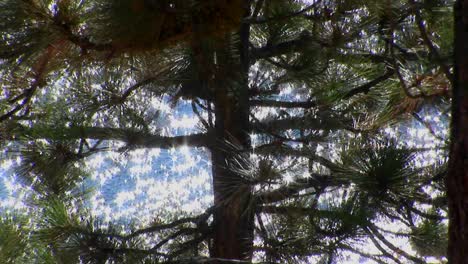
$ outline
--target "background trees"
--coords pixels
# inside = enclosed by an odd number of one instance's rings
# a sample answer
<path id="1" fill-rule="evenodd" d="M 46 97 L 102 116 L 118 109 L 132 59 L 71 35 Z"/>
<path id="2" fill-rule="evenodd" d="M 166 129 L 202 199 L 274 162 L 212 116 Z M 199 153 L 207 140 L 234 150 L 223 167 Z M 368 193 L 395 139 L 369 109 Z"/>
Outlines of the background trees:
<path id="1" fill-rule="evenodd" d="M 340 263 L 351 254 L 379 263 L 424 263 L 427 257 L 443 258 L 445 245 L 446 202 L 443 196 L 446 148 L 446 124 L 451 75 L 452 14 L 450 1 L 317 1 L 309 2 L 260 0 L 188 1 L 48 1 L 0 0 L 0 51 L 2 71 L 1 136 L 5 158 L 14 158 L 15 175 L 28 188 L 26 211 L 3 215 L 5 241 L 0 255 L 5 262 L 86 263 L 227 263 L 237 260 L 279 263 Z M 174 149 L 183 147 L 202 148 L 210 154 L 213 198 L 213 205 L 198 215 L 184 213 L 123 224 L 105 220 L 89 211 L 91 201 L 85 190 L 88 164 L 102 153 L 115 152 L 126 155 L 140 149 Z M 163 104 L 198 118 L 198 125 L 184 131 L 171 131 Z M 9 244 L 14 237 L 20 237 L 24 243 Z M 21 249 L 24 255 L 11 254 Z"/>

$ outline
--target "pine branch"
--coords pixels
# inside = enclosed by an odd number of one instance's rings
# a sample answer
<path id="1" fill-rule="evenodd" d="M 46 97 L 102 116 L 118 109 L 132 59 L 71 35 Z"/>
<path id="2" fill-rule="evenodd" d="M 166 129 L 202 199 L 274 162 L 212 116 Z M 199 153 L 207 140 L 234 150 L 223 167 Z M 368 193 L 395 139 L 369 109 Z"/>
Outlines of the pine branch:
<path id="1" fill-rule="evenodd" d="M 182 244 L 180 248 L 171 254 L 170 253 L 170 257 L 176 257 L 180 255 L 190 249 L 204 241 L 206 239 L 206 235 L 204 236 L 196 237 L 193 239 L 186 242 Z"/>
<path id="2" fill-rule="evenodd" d="M 198 233 L 198 229 L 196 228 L 184 228 L 177 230 L 177 231 L 163 239 L 159 242 L 153 247 L 152 246 L 152 250 L 156 250 L 160 248 L 169 242 L 175 239 L 180 236 L 185 235 L 193 234 Z"/>
<path id="3" fill-rule="evenodd" d="M 49 45 L 44 52 L 33 66 L 32 69 L 33 80 L 29 88 L 27 89 L 21 94 L 12 99 L 8 100 L 10 104 L 16 103 L 20 100 L 23 99 L 20 103 L 7 113 L 0 116 L 0 122 L 4 121 L 11 118 L 18 112 L 29 105 L 29 104 L 36 92 L 39 88 L 45 85 L 45 79 L 47 72 L 47 67 L 51 59 L 56 55 L 57 49 L 54 45 Z"/>
<path id="4" fill-rule="evenodd" d="M 369 237 L 377 249 L 386 257 L 393 260 L 395 263 L 399 264 L 403 264 L 401 261 L 392 254 L 385 249 L 376 239 L 371 233 Z"/>
<path id="5" fill-rule="evenodd" d="M 449 81 L 453 86 L 454 75 L 450 72 L 450 68 L 445 64 L 443 59 L 438 50 L 431 40 L 425 24 L 427 24 L 423 21 L 420 10 L 414 0 L 409 0 L 413 12 L 415 16 L 417 26 L 421 34 L 424 44 L 428 47 L 430 55 L 432 56 L 439 65 Z"/>
<path id="6" fill-rule="evenodd" d="M 321 218 L 326 218 L 335 220 L 340 219 L 350 219 L 354 218 L 358 221 L 363 219 L 359 217 L 347 212 L 340 211 L 324 210 L 311 207 L 291 206 L 269 206 L 265 205 L 257 208 L 259 212 L 270 214 L 289 215 L 295 215 L 308 216 L 312 215 Z"/>
<path id="7" fill-rule="evenodd" d="M 286 142 L 298 142 L 302 143 L 307 144 L 310 142 L 321 142 L 325 140 L 325 137 L 321 136 L 313 135 L 315 134 L 311 133 L 308 135 L 304 135 L 300 137 L 290 137 L 281 135 L 274 131 L 273 130 L 272 128 L 264 126 L 261 121 L 256 118 L 252 113 L 251 117 L 253 121 L 254 121 L 256 126 L 252 128 L 254 131 L 260 134 L 264 134 L 269 136 L 270 137 L 274 138 L 274 141 L 269 144 L 263 145 L 262 146 L 262 147 L 266 147 L 268 145 L 272 146 L 276 146 L 281 145 Z"/>
<path id="8" fill-rule="evenodd" d="M 383 235 L 379 233 L 376 226 L 372 225 L 369 225 L 368 228 L 370 232 L 370 234 L 375 236 L 382 242 L 390 249 L 396 253 L 403 256 L 409 260 L 415 262 L 413 263 L 425 264 L 426 262 L 419 258 L 415 257 L 400 249 L 387 240 Z"/>
<path id="9" fill-rule="evenodd" d="M 290 108 L 309 108 L 316 107 L 317 103 L 313 101 L 304 101 L 300 102 L 288 101 L 280 101 L 265 99 L 253 99 L 255 100 L 250 100 L 250 105 L 253 106 L 271 107 Z"/>
<path id="10" fill-rule="evenodd" d="M 14 125 L 10 124 L 11 131 L 5 131 L 11 140 L 24 137 L 35 139 L 69 140 L 78 139 L 113 140 L 122 141 L 128 144 L 129 147 L 146 148 L 158 148 L 167 149 L 182 146 L 201 147 L 205 147 L 209 146 L 209 138 L 207 134 L 203 133 L 171 137 L 156 135 L 131 129 L 103 127 L 97 127 L 75 126 L 64 128 L 44 127 L 38 126 L 30 128 L 25 127 L 18 124 Z"/>
<path id="11" fill-rule="evenodd" d="M 341 121 L 335 118 L 329 117 L 317 118 L 309 116 L 299 117 L 294 117 L 279 119 L 265 120 L 253 125 L 253 129 L 261 131 L 263 129 L 270 131 L 283 131 L 291 129 L 295 130 L 298 129 L 328 130 L 333 130 L 346 129 L 352 131 L 352 127 L 344 125 Z"/>
<path id="12" fill-rule="evenodd" d="M 439 140 L 440 140 L 443 142 L 447 141 L 446 140 L 446 139 L 439 135 L 437 135 L 437 134 L 432 126 L 429 122 L 424 120 L 417 112 L 413 112 L 412 114 L 414 118 L 428 129 L 430 134 Z"/>
<path id="13" fill-rule="evenodd" d="M 166 264 L 279 264 L 281 263 L 273 262 L 257 262 L 238 260 L 233 259 L 215 258 L 203 257 L 199 256 L 199 257 L 180 258 L 176 260 L 165 261 L 163 262 L 159 262 L 157 263 Z"/>
<path id="14" fill-rule="evenodd" d="M 166 224 L 155 225 L 150 227 L 138 230 L 124 237 L 125 239 L 129 239 L 144 234 L 156 232 L 167 229 L 173 228 L 178 226 L 182 224 L 191 223 L 197 224 L 201 223 L 206 222 L 209 217 L 211 216 L 214 211 L 214 207 L 212 207 L 208 209 L 207 208 L 206 212 L 200 215 L 193 217 L 182 218 L 174 221 L 170 223 Z"/>
<path id="15" fill-rule="evenodd" d="M 305 189 L 314 188 L 318 194 L 324 187 L 340 186 L 346 183 L 337 180 L 328 175 L 314 174 L 310 178 L 304 179 L 298 179 L 294 182 L 274 190 L 262 193 L 256 194 L 255 198 L 258 204 L 266 204 L 279 202 L 293 197 Z"/>
<path id="16" fill-rule="evenodd" d="M 380 83 L 389 79 L 395 72 L 394 70 L 389 69 L 386 73 L 380 76 L 375 79 L 355 88 L 354 88 L 344 95 L 343 99 L 347 99 L 357 94 L 363 93 L 367 94 L 370 90 L 370 89 L 374 87 Z"/>
<path id="17" fill-rule="evenodd" d="M 366 258 L 370 259 L 380 264 L 386 264 L 389 262 L 385 262 L 380 259 L 378 255 L 375 255 L 363 252 L 354 248 L 350 246 L 345 244 L 340 243 L 336 246 L 338 247 L 359 255 Z"/>
<path id="18" fill-rule="evenodd" d="M 62 23 L 58 20 L 54 19 L 55 24 L 61 29 L 61 33 L 67 38 L 67 40 L 74 44 L 80 48 L 82 54 L 86 54 L 88 50 L 103 51 L 107 51 L 111 53 L 113 53 L 115 49 L 112 44 L 106 43 L 95 43 L 90 40 L 91 39 L 86 36 L 82 36 L 74 34 L 71 29 L 70 25 Z"/>
<path id="19" fill-rule="evenodd" d="M 313 152 L 306 148 L 302 149 L 297 149 L 289 146 L 283 145 L 276 145 L 269 144 L 265 145 L 262 145 L 255 148 L 254 153 L 259 154 L 267 155 L 273 153 L 278 156 L 283 156 L 302 157 L 311 159 L 311 161 L 317 162 L 333 171 L 334 170 L 340 170 L 341 168 L 336 164 L 330 160 L 320 156 L 314 154 Z"/>
<path id="20" fill-rule="evenodd" d="M 159 77 L 149 77 L 131 86 L 122 93 L 121 97 L 120 97 L 122 101 L 124 101 L 135 91 L 139 88 L 143 86 L 147 85 L 159 79 L 157 78 Z"/>
<path id="21" fill-rule="evenodd" d="M 384 63 L 391 64 L 393 58 L 387 54 L 371 53 L 354 53 L 350 52 L 346 53 L 337 54 L 336 61 L 346 64 L 353 64 L 354 61 L 357 64 L 361 64 L 366 61 L 370 63 Z M 429 53 L 422 51 L 418 51 L 416 54 L 415 52 L 395 53 L 393 56 L 398 59 L 404 61 L 411 62 L 415 62 L 420 60 L 425 57 L 429 56 Z M 446 62 L 451 60 L 451 57 L 447 57 L 445 58 L 441 58 L 442 61 Z"/>
<path id="22" fill-rule="evenodd" d="M 243 23 L 254 24 L 263 24 L 271 22 L 275 22 L 275 23 L 290 19 L 304 14 L 305 13 L 311 10 L 318 5 L 321 1 L 322 0 L 319 0 L 312 4 L 298 11 L 292 13 L 270 18 L 260 17 L 260 18 L 255 16 L 246 18 L 242 21 Z"/>
<path id="23" fill-rule="evenodd" d="M 255 60 L 263 59 L 290 53 L 295 52 L 304 52 L 307 50 L 314 50 L 323 48 L 329 45 L 325 43 L 321 43 L 316 40 L 312 39 L 311 35 L 304 33 L 296 39 L 279 43 L 274 45 L 267 45 L 263 47 L 257 48 L 253 47 L 251 51 L 252 57 L 252 61 L 257 61 Z"/>

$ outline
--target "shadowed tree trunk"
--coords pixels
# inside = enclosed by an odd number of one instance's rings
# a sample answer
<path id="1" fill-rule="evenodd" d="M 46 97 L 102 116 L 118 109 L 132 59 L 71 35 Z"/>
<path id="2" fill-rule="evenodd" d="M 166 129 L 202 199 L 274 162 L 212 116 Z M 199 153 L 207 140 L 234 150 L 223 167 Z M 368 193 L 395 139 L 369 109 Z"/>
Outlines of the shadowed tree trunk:
<path id="1" fill-rule="evenodd" d="M 451 145 L 449 167 L 447 179 L 447 186 L 449 206 L 449 234 L 448 257 L 449 263 L 454 264 L 464 264 L 468 263 L 468 170 L 468 69 L 468 0 L 458 0 L 455 6 L 455 41 L 454 45 L 455 67 L 455 77 L 453 90 L 452 109 Z"/>
<path id="2" fill-rule="evenodd" d="M 238 35 L 239 39 L 232 40 L 232 34 L 226 34 L 218 43 L 218 48 L 215 54 L 215 71 L 213 83 L 214 87 L 215 125 L 215 144 L 211 150 L 212 156 L 214 196 L 214 201 L 216 209 L 214 215 L 214 233 L 211 257 L 226 259 L 248 260 L 252 258 L 253 233 L 254 221 L 251 204 L 252 190 L 245 178 L 241 174 L 240 169 L 246 168 L 248 159 L 246 149 L 250 149 L 249 122 L 248 68 L 249 68 L 248 56 L 249 26 L 242 26 Z"/>

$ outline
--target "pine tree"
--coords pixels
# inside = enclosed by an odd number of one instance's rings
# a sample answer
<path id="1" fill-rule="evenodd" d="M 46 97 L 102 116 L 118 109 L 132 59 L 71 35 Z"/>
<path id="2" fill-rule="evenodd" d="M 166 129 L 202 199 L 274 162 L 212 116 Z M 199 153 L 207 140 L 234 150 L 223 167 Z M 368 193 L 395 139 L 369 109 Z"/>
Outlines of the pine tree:
<path id="1" fill-rule="evenodd" d="M 466 88 L 468 84 L 465 75 L 468 52 L 466 45 L 468 39 L 466 22 L 464 18 L 465 14 L 468 10 L 465 4 L 461 1 L 457 1 L 455 5 L 455 28 L 454 51 L 454 79 L 452 101 L 451 143 L 449 169 L 447 177 L 447 191 L 450 223 L 449 228 L 449 238 L 448 257 L 449 263 L 466 263 L 468 260 L 468 255 L 464 250 L 468 244 L 466 226 L 468 226 L 468 221 L 465 216 L 468 209 L 466 202 L 466 164 L 464 162 L 467 150 L 466 145 L 467 138 L 466 123 L 466 103 L 467 99 Z"/>
<path id="2" fill-rule="evenodd" d="M 0 100 L 0 140 L 5 158 L 18 158 L 14 174 L 29 188 L 26 212 L 5 212 L 1 222 L 0 262 L 11 263 L 239 263 L 340 263 L 349 253 L 377 263 L 425 263 L 427 257 L 445 258 L 447 203 L 444 197 L 445 159 L 428 158 L 430 152 L 445 156 L 447 140 L 443 133 L 452 80 L 451 65 L 452 13 L 450 1 L 363 1 L 353 0 L 301 2 L 290 0 L 124 0 L 120 1 L 28 0 L 0 0 L 0 48 L 2 88 Z M 110 223 L 89 212 L 88 190 L 78 188 L 87 177 L 86 160 L 109 151 L 127 153 L 139 149 L 170 149 L 184 147 L 202 148 L 210 153 L 214 205 L 199 215 L 184 215 L 155 221 L 146 225 Z M 154 99 L 164 100 L 175 108 L 187 101 L 193 108 L 188 113 L 199 118 L 193 133 L 171 136 L 163 134 L 171 125 L 164 122 L 164 112 L 154 106 Z M 436 142 L 432 147 L 419 148 L 404 126 L 413 123 L 425 128 Z M 410 242 L 414 251 L 397 244 L 399 238 Z M 443 121 L 441 125 L 431 121 L 431 116 Z M 22 243 L 12 244 L 12 239 L 18 239 Z"/>

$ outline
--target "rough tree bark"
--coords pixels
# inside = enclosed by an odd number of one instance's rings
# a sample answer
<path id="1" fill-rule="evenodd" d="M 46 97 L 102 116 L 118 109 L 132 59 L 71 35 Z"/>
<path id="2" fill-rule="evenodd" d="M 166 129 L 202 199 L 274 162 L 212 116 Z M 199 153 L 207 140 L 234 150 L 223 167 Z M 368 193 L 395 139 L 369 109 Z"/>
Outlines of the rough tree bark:
<path id="1" fill-rule="evenodd" d="M 449 211 L 449 233 L 448 256 L 449 263 L 454 264 L 464 264 L 468 263 L 468 163 L 468 0 L 458 0 L 455 5 L 455 24 L 454 61 L 455 69 L 452 104 L 451 145 L 450 154 L 449 169 L 447 177 L 447 188 Z"/>
<path id="2" fill-rule="evenodd" d="M 228 33 L 218 40 L 216 53 L 213 85 L 215 114 L 215 141 L 211 149 L 215 211 L 214 216 L 213 242 L 210 253 L 211 257 L 222 259 L 251 260 L 252 254 L 254 220 L 251 201 L 252 195 L 251 187 L 239 170 L 247 166 L 246 150 L 250 149 L 249 120 L 248 70 L 249 66 L 248 55 L 248 47 L 249 29 L 248 25 L 241 25 L 238 34 L 239 40 L 231 41 L 232 34 Z M 244 1 L 245 15 L 248 15 L 248 1 Z M 233 48 L 232 43 L 238 43 Z"/>

